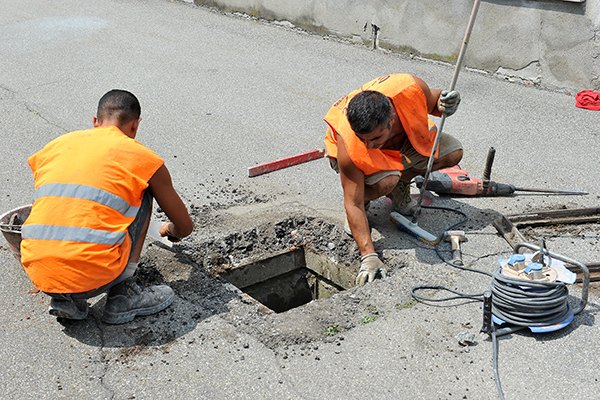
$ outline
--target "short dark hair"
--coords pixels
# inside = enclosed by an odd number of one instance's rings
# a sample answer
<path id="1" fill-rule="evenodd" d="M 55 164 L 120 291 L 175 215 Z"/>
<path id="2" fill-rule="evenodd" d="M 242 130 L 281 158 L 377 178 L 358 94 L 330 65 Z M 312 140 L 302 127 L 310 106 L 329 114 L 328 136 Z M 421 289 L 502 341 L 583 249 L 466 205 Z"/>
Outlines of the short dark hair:
<path id="1" fill-rule="evenodd" d="M 382 93 L 375 91 L 362 91 L 353 97 L 349 103 L 347 109 L 347 118 L 353 130 L 356 134 L 367 134 L 371 132 L 381 125 L 388 124 L 391 119 L 392 113 L 391 105 L 389 99 Z"/>
<path id="2" fill-rule="evenodd" d="M 121 124 L 125 124 L 140 117 L 141 111 L 141 107 L 139 102 L 135 95 L 125 90 L 113 89 L 102 96 L 98 103 L 97 118 L 100 122 L 109 118 L 117 121 Z"/>

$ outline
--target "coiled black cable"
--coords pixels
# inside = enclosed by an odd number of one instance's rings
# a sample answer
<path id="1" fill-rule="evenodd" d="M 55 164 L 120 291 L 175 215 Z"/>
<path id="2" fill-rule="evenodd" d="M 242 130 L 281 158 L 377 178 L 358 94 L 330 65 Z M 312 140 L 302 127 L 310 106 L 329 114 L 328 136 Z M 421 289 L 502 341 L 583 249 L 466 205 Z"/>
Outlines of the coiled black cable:
<path id="1" fill-rule="evenodd" d="M 529 327 L 550 326 L 564 321 L 574 313 L 568 301 L 568 290 L 565 284 L 561 282 L 550 282 L 527 280 L 506 276 L 501 273 L 501 267 L 494 272 L 490 286 L 493 294 L 492 299 L 492 313 L 498 318 L 510 324 Z"/>

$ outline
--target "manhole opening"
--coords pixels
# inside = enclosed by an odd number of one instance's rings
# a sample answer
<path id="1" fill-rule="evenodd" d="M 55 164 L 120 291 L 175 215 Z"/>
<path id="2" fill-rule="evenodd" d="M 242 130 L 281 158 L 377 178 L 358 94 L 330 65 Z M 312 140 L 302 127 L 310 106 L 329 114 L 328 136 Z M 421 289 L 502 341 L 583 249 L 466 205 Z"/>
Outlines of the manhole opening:
<path id="1" fill-rule="evenodd" d="M 221 272 L 220 276 L 256 300 L 275 312 L 280 313 L 306 304 L 313 300 L 324 299 L 344 290 L 349 289 L 355 286 L 355 275 L 346 268 L 336 263 L 311 249 L 301 247 L 294 250 L 280 253 L 249 263 L 230 268 Z"/>

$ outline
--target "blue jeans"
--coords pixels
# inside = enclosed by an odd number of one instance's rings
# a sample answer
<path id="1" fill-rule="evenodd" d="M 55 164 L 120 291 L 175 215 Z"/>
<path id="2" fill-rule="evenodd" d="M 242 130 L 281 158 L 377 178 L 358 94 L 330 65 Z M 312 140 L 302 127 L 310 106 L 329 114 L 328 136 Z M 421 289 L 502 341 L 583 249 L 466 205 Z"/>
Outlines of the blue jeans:
<path id="1" fill-rule="evenodd" d="M 153 197 L 149 190 L 145 190 L 143 197 L 142 202 L 135 219 L 128 228 L 128 232 L 131 243 L 131 250 L 129 256 L 128 263 L 131 258 L 137 243 L 140 238 L 142 230 L 145 224 L 152 206 L 153 201 Z M 86 292 L 76 293 L 45 293 L 51 297 L 70 301 L 88 299 L 99 295 L 107 291 L 112 287 L 122 282 L 136 271 L 126 267 L 119 276 L 107 284 L 95 289 Z"/>

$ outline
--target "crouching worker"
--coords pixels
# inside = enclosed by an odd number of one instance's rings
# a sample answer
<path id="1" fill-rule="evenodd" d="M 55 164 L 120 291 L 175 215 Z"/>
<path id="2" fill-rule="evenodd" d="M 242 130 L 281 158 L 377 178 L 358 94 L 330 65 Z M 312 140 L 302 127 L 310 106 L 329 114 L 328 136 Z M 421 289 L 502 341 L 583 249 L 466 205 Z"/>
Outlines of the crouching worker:
<path id="1" fill-rule="evenodd" d="M 187 237 L 193 230 L 193 224 L 185 206 L 173 187 L 170 175 L 163 161 L 158 155 L 135 140 L 141 113 L 139 101 L 132 93 L 121 90 L 111 90 L 100 99 L 96 117 L 92 118 L 93 129 L 72 132 L 58 137 L 28 159 L 35 181 L 35 197 L 31 212 L 22 228 L 21 261 L 33 284 L 51 297 L 49 313 L 57 317 L 78 320 L 86 319 L 89 307 L 86 299 L 108 292 L 103 320 L 107 323 L 119 324 L 131 321 L 138 315 L 149 315 L 167 308 L 174 299 L 174 291 L 166 285 L 145 287 L 138 285 L 133 275 L 137 267 L 151 217 L 153 197 L 171 221 L 161 226 L 160 235 L 175 238 Z"/>
<path id="2" fill-rule="evenodd" d="M 397 212 L 406 215 L 413 215 L 417 205 L 410 195 L 410 182 L 414 177 L 424 174 L 438 129 L 427 115 L 441 116 L 443 112 L 450 116 L 455 112 L 461 99 L 456 91 L 448 92 L 430 88 L 423 80 L 407 74 L 392 74 L 375 79 L 336 102 L 324 118 L 329 126 L 325 140 L 331 167 L 340 174 L 346 213 L 345 231 L 353 236 L 361 252 L 361 265 L 357 281 L 358 285 L 372 280 L 378 275 L 386 276 L 386 268 L 375 252 L 366 215 L 370 201 L 386 195 L 390 197 Z M 461 160 L 463 152 L 459 140 L 442 133 L 439 147 L 431 170 L 454 166 Z"/>

